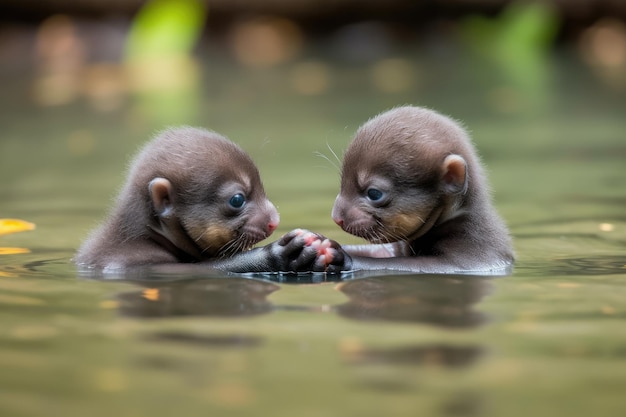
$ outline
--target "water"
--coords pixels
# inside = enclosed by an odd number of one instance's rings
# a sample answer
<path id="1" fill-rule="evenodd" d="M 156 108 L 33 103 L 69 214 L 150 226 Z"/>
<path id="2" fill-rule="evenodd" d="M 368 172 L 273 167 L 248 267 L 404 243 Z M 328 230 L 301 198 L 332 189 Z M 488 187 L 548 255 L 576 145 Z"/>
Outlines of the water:
<path id="1" fill-rule="evenodd" d="M 63 106 L 39 106 L 31 99 L 34 73 L 12 74 L 2 79 L 0 217 L 17 217 L 36 223 L 35 231 L 0 236 L 0 246 L 29 248 L 30 253 L 0 256 L 0 416 L 82 415 L 107 416 L 231 415 L 236 416 L 433 415 L 450 416 L 622 416 L 626 407 L 626 343 L 624 298 L 626 281 L 626 143 L 626 95 L 589 71 L 571 54 L 554 55 L 525 78 L 490 63 L 468 58 L 403 56 L 415 75 L 409 87 L 395 94 L 372 87 L 370 67 L 312 57 L 330 73 L 329 91 L 317 96 L 298 95 L 291 87 L 292 65 L 258 71 L 240 69 L 216 52 L 204 56 L 200 82 L 184 95 L 185 108 L 172 101 L 170 112 L 154 107 L 143 97 L 124 95 L 109 109 L 86 94 Z M 103 217 L 123 179 L 128 157 L 156 130 L 168 123 L 189 123 L 215 129 L 239 143 L 257 161 L 269 196 L 281 211 L 281 225 L 274 237 L 295 227 L 306 227 L 345 243 L 359 242 L 334 226 L 329 214 L 338 188 L 338 172 L 330 162 L 314 154 L 317 150 L 333 158 L 329 148 L 340 154 L 359 124 L 384 109 L 406 103 L 425 105 L 461 119 L 467 125 L 488 168 L 498 210 L 507 221 L 515 239 L 517 262 L 513 276 L 502 278 L 459 276 L 355 276 L 341 282 L 317 277 L 287 280 L 217 274 L 164 276 L 106 281 L 79 278 L 69 259 L 85 235 Z"/>

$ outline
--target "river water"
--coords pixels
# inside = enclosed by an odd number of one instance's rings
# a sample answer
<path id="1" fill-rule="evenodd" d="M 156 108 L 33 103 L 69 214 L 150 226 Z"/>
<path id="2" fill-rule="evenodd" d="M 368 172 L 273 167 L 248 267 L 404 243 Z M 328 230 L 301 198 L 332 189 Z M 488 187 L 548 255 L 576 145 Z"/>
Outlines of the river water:
<path id="1" fill-rule="evenodd" d="M 371 65 L 337 62 L 315 54 L 276 69 L 256 70 L 241 68 L 217 52 L 203 56 L 187 87 L 152 95 L 117 87 L 115 71 L 81 80 L 72 99 L 37 96 L 37 71 L 10 73 L 1 80 L 0 143 L 0 217 L 23 219 L 37 224 L 33 231 L 0 236 L 0 247 L 29 249 L 29 253 L 0 254 L 0 416 L 169 416 L 173 415 L 290 416 L 590 416 L 623 416 L 626 409 L 626 306 L 626 92 L 593 72 L 569 52 L 556 53 L 521 74 L 495 63 L 466 56 L 426 57 L 407 52 L 385 67 L 409 76 L 400 87 L 383 83 Z M 463 276 L 397 275 L 293 278 L 179 274 L 104 281 L 80 278 L 70 260 L 83 238 L 104 216 L 124 178 L 126 163 L 143 142 L 164 125 L 186 123 L 214 129 L 240 144 L 257 161 L 268 195 L 281 212 L 281 224 L 272 239 L 296 227 L 306 227 L 344 243 L 360 242 L 336 228 L 329 215 L 340 181 L 332 151 L 340 156 L 358 125 L 381 111 L 406 103 L 431 107 L 465 122 L 486 165 L 498 210 L 510 226 L 518 256 L 513 276 L 501 278 Z"/>

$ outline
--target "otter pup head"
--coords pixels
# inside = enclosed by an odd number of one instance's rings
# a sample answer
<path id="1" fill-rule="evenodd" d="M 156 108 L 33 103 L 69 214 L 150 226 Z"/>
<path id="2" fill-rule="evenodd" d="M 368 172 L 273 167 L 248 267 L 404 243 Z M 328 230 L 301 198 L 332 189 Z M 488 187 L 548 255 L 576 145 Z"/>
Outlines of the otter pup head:
<path id="1" fill-rule="evenodd" d="M 165 131 L 150 143 L 137 157 L 131 169 L 129 186 L 134 190 L 134 198 L 139 198 L 146 211 L 150 213 L 148 226 L 150 237 L 181 258 L 199 260 L 232 254 L 246 249 L 269 236 L 278 227 L 279 217 L 275 207 L 267 198 L 257 168 L 249 156 L 235 144 L 216 133 L 197 128 L 185 127 Z"/>
<path id="2" fill-rule="evenodd" d="M 344 156 L 341 175 L 341 188 L 332 211 L 333 220 L 347 232 L 366 239 L 373 243 L 385 243 L 399 241 L 413 241 L 426 233 L 434 226 L 461 213 L 465 196 L 471 187 L 469 180 L 470 162 L 472 158 L 468 138 L 464 131 L 453 121 L 435 112 L 426 109 L 413 107 L 400 107 L 379 115 L 360 127 Z"/>

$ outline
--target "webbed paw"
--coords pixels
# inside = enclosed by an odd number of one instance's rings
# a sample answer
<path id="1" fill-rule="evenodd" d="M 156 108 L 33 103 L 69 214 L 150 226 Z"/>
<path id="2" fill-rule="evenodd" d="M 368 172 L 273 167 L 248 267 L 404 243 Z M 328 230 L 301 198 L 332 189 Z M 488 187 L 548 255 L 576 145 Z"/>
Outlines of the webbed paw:
<path id="1" fill-rule="evenodd" d="M 342 249 L 340 244 L 333 240 L 327 239 L 322 235 L 303 229 L 295 229 L 282 237 L 277 243 L 284 248 L 284 254 L 289 257 L 289 271 L 296 272 L 305 272 L 309 271 L 316 272 L 338 273 L 345 270 L 349 270 L 351 265 L 351 259 L 347 253 Z"/>

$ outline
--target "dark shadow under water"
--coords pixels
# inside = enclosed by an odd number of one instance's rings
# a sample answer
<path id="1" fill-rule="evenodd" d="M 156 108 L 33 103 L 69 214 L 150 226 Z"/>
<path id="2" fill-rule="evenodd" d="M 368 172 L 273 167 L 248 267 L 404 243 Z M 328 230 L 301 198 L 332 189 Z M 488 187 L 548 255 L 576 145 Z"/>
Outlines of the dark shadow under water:
<path id="1" fill-rule="evenodd" d="M 338 284 L 336 288 L 348 297 L 348 302 L 334 307 L 335 311 L 343 317 L 360 321 L 381 321 L 423 324 L 450 330 L 469 329 L 479 326 L 487 321 L 487 315 L 476 309 L 476 305 L 491 291 L 491 278 L 463 275 L 429 275 L 391 275 L 357 279 Z M 454 345 L 446 343 L 428 343 L 387 348 L 371 347 L 362 347 L 344 352 L 343 359 L 348 364 L 361 366 L 382 363 L 394 365 L 438 366 L 448 368 L 461 368 L 471 365 L 483 355 L 485 348 L 477 344 Z"/>
<path id="2" fill-rule="evenodd" d="M 334 313 L 351 320 L 365 321 L 374 320 L 420 323 L 449 328 L 469 328 L 478 326 L 486 321 L 486 316 L 474 307 L 491 289 L 493 277 L 465 275 L 362 273 L 336 275 L 316 273 L 308 274 L 200 274 L 194 269 L 187 275 L 181 274 L 178 267 L 175 274 L 150 269 L 136 270 L 132 273 L 115 277 L 115 281 L 124 281 L 136 285 L 137 289 L 117 294 L 120 312 L 124 316 L 151 318 L 181 316 L 201 316 L 230 317 L 266 314 L 278 310 L 299 310 L 311 312 Z M 335 289 L 346 295 L 348 301 L 342 304 L 323 308 L 293 305 L 276 305 L 268 300 L 268 296 L 281 289 L 281 285 L 333 283 L 337 283 Z M 91 275 L 91 279 L 111 280 L 111 276 L 98 277 Z"/>
<path id="3" fill-rule="evenodd" d="M 146 288 L 121 293 L 117 295 L 120 313 L 125 316 L 148 318 L 158 318 L 178 316 L 202 316 L 225 317 L 251 316 L 269 313 L 274 307 L 267 299 L 268 295 L 279 289 L 278 285 L 265 281 L 234 277 L 228 278 L 213 278 L 182 280 L 170 282 L 157 281 L 151 282 L 142 281 L 140 285 Z"/>
<path id="4" fill-rule="evenodd" d="M 146 275 L 123 280 L 133 283 L 138 288 L 116 294 L 120 314 L 127 317 L 147 319 L 188 316 L 221 317 L 249 317 L 285 311 L 298 311 L 308 314 L 336 314 L 346 319 L 360 321 L 399 322 L 418 325 L 428 325 L 450 330 L 469 329 L 485 324 L 487 316 L 475 307 L 490 292 L 493 278 L 467 275 L 384 275 L 378 273 L 362 277 L 315 274 L 276 277 L 274 273 L 262 279 L 245 276 L 197 276 L 182 278 L 178 275 L 167 281 L 165 274 L 148 279 Z M 429 343 L 387 348 L 361 346 L 340 352 L 343 361 L 350 366 L 364 366 L 380 363 L 395 365 L 439 366 L 447 368 L 459 368 L 471 365 L 484 354 L 484 347 L 477 345 L 452 345 L 445 343 Z M 267 298 L 282 287 L 274 281 L 280 281 L 284 285 L 335 281 L 335 289 L 345 294 L 348 300 L 344 303 L 333 306 L 277 305 Z M 144 336 L 145 341 L 166 342 L 217 348 L 234 347 L 257 347 L 264 341 L 259 336 L 240 332 L 232 334 L 196 334 L 176 329 Z"/>

